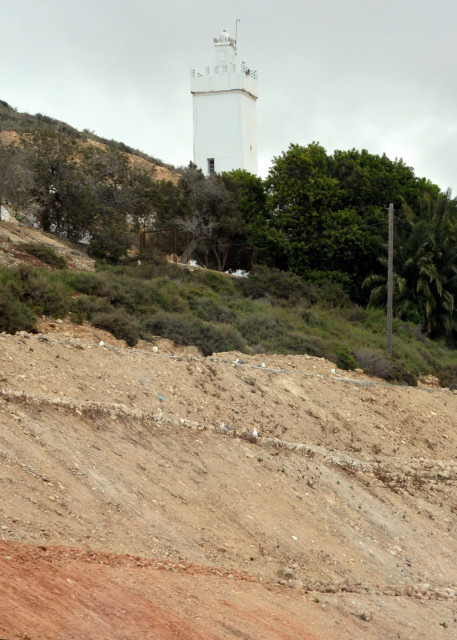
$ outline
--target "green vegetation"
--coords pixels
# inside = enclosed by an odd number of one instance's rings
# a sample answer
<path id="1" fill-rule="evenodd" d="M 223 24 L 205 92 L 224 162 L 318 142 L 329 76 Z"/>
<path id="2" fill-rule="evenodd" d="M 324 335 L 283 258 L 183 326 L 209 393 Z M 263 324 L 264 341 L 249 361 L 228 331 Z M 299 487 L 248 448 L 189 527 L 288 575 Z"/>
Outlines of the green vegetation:
<path id="1" fill-rule="evenodd" d="M 457 201 L 424 178 L 420 178 L 402 161 L 353 149 L 330 154 L 318 143 L 291 146 L 274 160 L 265 181 L 242 170 L 206 177 L 192 164 L 181 170 L 177 182 L 154 180 L 154 168 L 159 162 L 121 143 L 101 139 L 46 116 L 21 114 L 0 100 L 0 129 L 17 131 L 17 144 L 0 144 L 0 198 L 21 216 L 43 229 L 75 241 L 88 241 L 90 253 L 105 264 L 97 274 L 48 274 L 16 271 L 14 284 L 4 275 L 0 282 L 2 295 L 17 287 L 16 307 L 3 307 L 3 327 L 30 326 L 30 313 L 69 313 L 80 322 L 88 318 L 135 345 L 138 336 L 159 333 L 186 344 L 196 344 L 207 353 L 222 349 L 246 349 L 255 352 L 307 353 L 326 357 L 347 369 L 361 364 L 368 372 L 395 380 L 411 381 L 421 372 L 440 369 L 442 379 L 454 380 L 451 352 L 440 350 L 457 345 Z M 387 360 L 383 353 L 387 228 L 387 205 L 395 205 L 394 286 L 395 360 Z M 220 271 L 250 271 L 250 278 L 236 283 L 207 273 L 192 276 L 156 259 L 160 253 L 174 254 L 181 263 L 192 258 L 201 266 Z M 57 255 L 30 245 L 25 249 L 59 270 L 64 266 Z M 126 256 L 141 231 L 142 265 L 129 265 Z"/>
<path id="2" fill-rule="evenodd" d="M 45 263 L 57 269 L 65 269 L 67 265 L 65 258 L 57 253 L 50 246 L 35 242 L 30 242 L 26 243 L 21 243 L 19 248 L 36 257 Z"/>
<path id="3" fill-rule="evenodd" d="M 134 346 L 140 337 L 151 341 L 157 335 L 168 338 L 180 344 L 197 346 L 207 355 L 218 351 L 235 350 L 256 354 L 308 354 L 329 359 L 342 369 L 364 368 L 368 373 L 393 381 L 413 384 L 419 375 L 432 372 L 448 385 L 457 383 L 457 358 L 441 341 L 431 341 L 423 335 L 417 326 L 396 319 L 394 329 L 394 358 L 390 360 L 385 356 L 385 317 L 380 309 L 364 309 L 354 304 L 339 286 L 329 282 L 318 285 L 306 283 L 295 274 L 259 268 L 247 279 L 232 278 L 212 272 L 199 271 L 194 273 L 176 266 L 157 262 L 148 264 L 127 263 L 123 266 L 103 266 L 97 272 L 49 271 L 24 265 L 10 269 L 0 268 L 0 330 L 11 332 L 18 330 L 33 330 L 37 316 L 43 314 L 63 317 L 67 313 L 76 323 L 88 320 Z"/>

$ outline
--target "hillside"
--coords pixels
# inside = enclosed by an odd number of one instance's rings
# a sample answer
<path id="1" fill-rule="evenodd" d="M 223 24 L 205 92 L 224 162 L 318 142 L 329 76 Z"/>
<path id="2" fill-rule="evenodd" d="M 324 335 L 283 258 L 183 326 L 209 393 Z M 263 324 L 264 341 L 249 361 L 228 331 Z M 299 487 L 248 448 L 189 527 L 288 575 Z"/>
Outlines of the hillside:
<path id="1" fill-rule="evenodd" d="M 68 137 L 78 139 L 82 145 L 92 145 L 104 148 L 111 147 L 126 153 L 132 163 L 144 169 L 154 168 L 156 179 L 177 181 L 174 167 L 120 142 L 103 138 L 88 130 L 81 132 L 66 123 L 42 114 L 31 114 L 19 112 L 4 101 L 0 99 L 0 143 L 9 144 L 17 141 L 19 134 L 27 134 L 43 127 L 51 127 L 55 132 L 63 134 Z"/>
<path id="2" fill-rule="evenodd" d="M 397 388 L 354 372 L 335 373 L 333 363 L 308 356 L 249 356 L 227 352 L 204 358 L 163 341 L 131 349 L 91 325 L 42 320 L 38 334 L 1 335 L 0 456 L 2 469 L 0 584 L 0 633 L 5 638 L 221 638 L 311 638 L 315 639 L 376 638 L 428 639 L 445 627 L 451 635 L 456 629 L 457 548 L 453 533 L 456 505 L 457 436 L 454 427 L 457 396 L 436 388 Z M 260 437 L 250 436 L 255 426 Z"/>

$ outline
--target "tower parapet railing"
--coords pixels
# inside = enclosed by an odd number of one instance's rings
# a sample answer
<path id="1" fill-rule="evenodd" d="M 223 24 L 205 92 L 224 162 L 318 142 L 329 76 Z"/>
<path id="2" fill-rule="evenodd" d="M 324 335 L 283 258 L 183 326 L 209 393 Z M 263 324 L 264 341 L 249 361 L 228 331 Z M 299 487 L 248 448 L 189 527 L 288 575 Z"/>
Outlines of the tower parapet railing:
<path id="1" fill-rule="evenodd" d="M 201 78 L 205 76 L 217 75 L 230 74 L 228 73 L 238 74 L 236 73 L 243 74 L 250 77 L 255 80 L 259 79 L 258 78 L 256 70 L 249 69 L 244 62 L 238 65 L 231 63 L 227 65 L 215 65 L 213 68 L 209 67 L 205 67 L 205 72 L 201 73 L 192 68 L 191 73 L 192 78 Z"/>
<path id="2" fill-rule="evenodd" d="M 224 36 L 219 38 L 213 38 L 214 43 L 229 43 L 235 47 L 236 49 L 236 39 L 235 39 L 231 37 L 227 35 Z"/>

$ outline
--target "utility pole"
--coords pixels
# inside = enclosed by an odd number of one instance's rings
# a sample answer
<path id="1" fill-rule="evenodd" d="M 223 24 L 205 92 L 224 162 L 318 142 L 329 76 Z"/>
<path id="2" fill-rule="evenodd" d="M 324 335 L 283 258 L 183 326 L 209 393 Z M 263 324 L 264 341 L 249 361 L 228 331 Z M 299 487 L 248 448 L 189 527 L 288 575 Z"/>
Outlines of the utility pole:
<path id="1" fill-rule="evenodd" d="M 388 264 L 387 287 L 387 352 L 389 356 L 392 356 L 392 328 L 393 306 L 393 234 L 394 212 L 394 206 L 391 202 L 388 209 L 389 213 L 388 218 Z"/>

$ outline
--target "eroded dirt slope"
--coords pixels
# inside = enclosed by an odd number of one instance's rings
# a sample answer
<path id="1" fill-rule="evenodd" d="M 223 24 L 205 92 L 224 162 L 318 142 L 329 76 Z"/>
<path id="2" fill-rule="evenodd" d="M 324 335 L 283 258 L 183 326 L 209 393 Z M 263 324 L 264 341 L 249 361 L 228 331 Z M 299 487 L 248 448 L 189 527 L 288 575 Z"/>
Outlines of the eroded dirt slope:
<path id="1" fill-rule="evenodd" d="M 230 352 L 205 358 L 164 341 L 134 349 L 89 326 L 43 320 L 38 334 L 0 335 L 0 533 L 0 637 L 11 638 L 262 638 L 377 638 L 428 639 L 438 633 L 457 634 L 456 445 L 457 396 L 445 389 L 394 387 L 354 372 L 335 372 L 332 362 L 305 356 L 248 356 Z"/>

